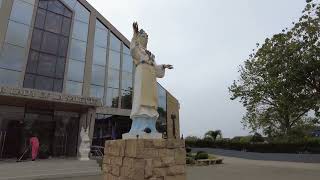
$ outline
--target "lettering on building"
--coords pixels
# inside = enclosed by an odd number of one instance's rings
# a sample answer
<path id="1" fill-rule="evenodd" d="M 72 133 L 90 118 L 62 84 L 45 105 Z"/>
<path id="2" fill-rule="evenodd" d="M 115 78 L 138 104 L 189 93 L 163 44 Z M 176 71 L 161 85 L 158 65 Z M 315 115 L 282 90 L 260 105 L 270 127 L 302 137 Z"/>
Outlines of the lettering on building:
<path id="1" fill-rule="evenodd" d="M 0 96 L 7 96 L 20 97 L 24 98 L 41 100 L 59 102 L 76 104 L 92 106 L 102 106 L 101 99 L 97 98 L 90 97 L 86 97 L 70 95 L 63 94 L 51 92 L 43 91 L 32 89 L 20 88 L 4 87 L 0 87 Z"/>

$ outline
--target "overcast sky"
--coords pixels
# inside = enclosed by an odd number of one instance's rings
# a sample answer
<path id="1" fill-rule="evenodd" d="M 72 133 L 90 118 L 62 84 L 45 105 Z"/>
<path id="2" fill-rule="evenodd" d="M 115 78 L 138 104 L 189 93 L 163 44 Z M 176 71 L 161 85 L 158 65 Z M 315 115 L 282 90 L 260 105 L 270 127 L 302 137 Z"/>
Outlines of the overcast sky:
<path id="1" fill-rule="evenodd" d="M 180 114 L 181 132 L 184 136 L 191 135 L 201 136 L 208 130 L 222 129 L 224 137 L 230 137 L 248 134 L 249 130 L 244 130 L 240 122 L 245 111 L 239 102 L 230 100 L 230 96 L 227 88 L 239 75 L 237 71 L 239 66 L 249 55 L 257 42 L 263 42 L 265 38 L 279 32 L 284 28 L 290 26 L 292 22 L 298 19 L 305 4 L 305 0 L 185 0 L 87 0 L 123 34 L 130 40 L 132 36 L 132 30 L 131 25 L 133 21 L 138 21 L 139 25 L 149 34 L 149 48 L 156 56 L 157 64 L 168 63 L 173 64 L 175 69 L 167 73 L 164 79 L 159 79 L 160 83 L 179 100 L 181 105 Z"/>

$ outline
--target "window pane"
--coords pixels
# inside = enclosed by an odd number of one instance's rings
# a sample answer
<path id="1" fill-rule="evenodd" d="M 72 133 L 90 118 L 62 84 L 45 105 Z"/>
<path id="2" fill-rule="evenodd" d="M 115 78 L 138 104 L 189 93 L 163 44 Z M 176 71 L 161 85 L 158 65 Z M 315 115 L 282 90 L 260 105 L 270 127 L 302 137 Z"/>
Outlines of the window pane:
<path id="1" fill-rule="evenodd" d="M 6 42 L 16 45 L 24 47 L 28 46 L 27 45 L 27 44 L 29 33 L 29 27 L 25 25 L 11 21 L 9 21 L 8 28 L 6 35 Z"/>
<path id="2" fill-rule="evenodd" d="M 49 10 L 58 14 L 59 14 L 63 15 L 64 13 L 64 5 L 59 2 L 58 0 L 53 0 L 55 1 L 48 1 L 48 10 Z"/>
<path id="3" fill-rule="evenodd" d="M 101 21 L 97 19 L 96 22 L 96 27 L 102 30 L 107 31 L 108 31 L 108 28 L 102 23 L 101 22 Z"/>
<path id="4" fill-rule="evenodd" d="M 166 102 L 167 104 L 166 99 L 166 91 L 163 87 L 158 84 L 158 100 L 159 98 L 158 103 L 159 107 L 166 111 Z"/>
<path id="5" fill-rule="evenodd" d="M 38 6 L 39 7 L 45 9 L 47 9 L 48 1 L 42 0 L 40 0 Z"/>
<path id="6" fill-rule="evenodd" d="M 93 64 L 102 65 L 100 66 L 105 66 L 106 64 L 106 62 L 107 50 L 103 48 L 101 48 L 97 46 L 94 47 L 93 60 Z"/>
<path id="7" fill-rule="evenodd" d="M 2 69 L 0 67 L 0 84 L 3 86 L 18 87 L 19 85 L 21 74 L 20 72 L 8 70 Z"/>
<path id="8" fill-rule="evenodd" d="M 33 88 L 38 89 L 60 92 L 62 92 L 64 75 L 65 73 L 65 63 L 68 50 L 69 39 L 68 37 L 70 33 L 71 19 L 64 16 L 70 16 L 73 14 L 58 0 L 53 0 L 49 1 L 45 0 L 40 0 L 38 5 L 39 7 L 37 11 L 36 18 L 35 26 L 32 38 L 31 44 L 31 48 L 29 55 L 26 72 L 32 73 L 36 78 L 36 83 Z M 43 84 L 47 79 L 48 85 Z"/>
<path id="9" fill-rule="evenodd" d="M 66 57 L 68 49 L 68 46 L 69 38 L 61 36 L 60 37 L 59 53 L 59 56 Z"/>
<path id="10" fill-rule="evenodd" d="M 104 87 L 99 86 L 91 85 L 90 94 L 91 97 L 103 98 L 104 94 Z"/>
<path id="11" fill-rule="evenodd" d="M 26 88 L 34 88 L 35 76 L 30 74 L 25 74 L 25 77 L 23 87 Z"/>
<path id="12" fill-rule="evenodd" d="M 95 45 L 97 45 L 104 48 L 107 48 L 108 38 L 108 31 L 105 31 L 98 28 L 96 28 L 95 35 Z"/>
<path id="13" fill-rule="evenodd" d="M 39 28 L 44 29 L 45 20 L 46 16 L 46 11 L 42 9 L 38 9 L 37 11 L 35 23 L 35 27 Z M 39 2 L 44 2 L 42 1 L 41 1 Z"/>
<path id="14" fill-rule="evenodd" d="M 160 84 L 156 84 L 158 85 L 158 92 L 159 96 L 165 97 L 166 95 L 166 91 Z"/>
<path id="15" fill-rule="evenodd" d="M 73 32 L 72 37 L 78 40 L 87 41 L 88 31 L 88 24 L 78 21 L 75 21 L 73 27 Z"/>
<path id="16" fill-rule="evenodd" d="M 44 32 L 43 37 L 41 48 L 42 51 L 53 54 L 57 54 L 58 50 L 59 40 L 59 36 L 55 34 L 47 32 Z"/>
<path id="17" fill-rule="evenodd" d="M 46 77 L 42 76 L 37 76 L 35 82 L 35 89 L 43 90 L 52 91 L 53 89 L 53 79 L 51 78 Z"/>
<path id="18" fill-rule="evenodd" d="M 25 53 L 24 48 L 4 43 L 3 50 L 1 54 L 0 52 L 0 67 L 13 70 L 22 71 L 23 65 L 25 61 L 24 56 L 25 58 Z"/>
<path id="19" fill-rule="evenodd" d="M 130 49 L 124 45 L 123 48 L 123 53 L 128 54 L 126 55 L 130 55 Z"/>
<path id="20" fill-rule="evenodd" d="M 46 20 L 45 25 L 45 30 L 56 33 L 60 33 L 61 31 L 62 21 L 62 19 L 63 21 L 62 16 L 49 12 L 47 12 Z"/>
<path id="21" fill-rule="evenodd" d="M 93 65 L 92 70 L 92 75 L 91 84 L 100 85 L 100 86 L 104 86 L 105 78 L 105 67 L 100 66 L 96 65 Z"/>
<path id="22" fill-rule="evenodd" d="M 70 32 L 71 20 L 72 19 L 64 17 L 63 20 L 61 33 L 66 36 L 69 36 Z"/>
<path id="23" fill-rule="evenodd" d="M 117 51 L 121 52 L 120 51 L 121 45 L 121 41 L 112 33 L 111 32 L 110 39 L 110 49 Z"/>
<path id="24" fill-rule="evenodd" d="M 120 69 L 120 53 L 114 51 L 110 51 L 110 55 L 108 56 L 110 56 L 109 61 L 109 67 L 115 69 Z"/>
<path id="25" fill-rule="evenodd" d="M 108 87 L 119 88 L 119 76 L 120 72 L 119 70 L 109 69 L 108 70 Z"/>
<path id="26" fill-rule="evenodd" d="M 30 4 L 34 5 L 35 4 L 35 0 L 22 0 Z"/>
<path id="27" fill-rule="evenodd" d="M 65 58 L 58 58 L 57 62 L 56 67 L 55 77 L 58 78 L 62 78 L 64 77 L 65 69 Z"/>
<path id="28" fill-rule="evenodd" d="M 133 79 L 132 78 L 132 73 L 124 72 L 122 72 L 122 89 L 125 90 L 132 90 L 132 86 L 133 88 L 132 83 Z"/>
<path id="29" fill-rule="evenodd" d="M 106 102 L 106 106 L 109 107 L 117 108 L 118 107 L 119 97 L 119 89 L 108 88 L 107 91 Z"/>
<path id="30" fill-rule="evenodd" d="M 72 18 L 72 12 L 67 8 L 65 8 L 64 16 L 66 16 L 70 18 Z"/>
<path id="31" fill-rule="evenodd" d="M 122 90 L 121 93 L 122 98 L 121 101 L 121 108 L 124 109 L 131 109 L 132 107 L 132 99 L 133 95 L 132 91 L 126 91 Z"/>
<path id="32" fill-rule="evenodd" d="M 54 86 L 53 91 L 58 92 L 62 92 L 63 84 L 63 80 L 61 79 L 55 79 L 54 82 Z"/>
<path id="33" fill-rule="evenodd" d="M 27 65 L 26 72 L 32 73 L 36 73 L 37 71 L 38 60 L 39 54 L 38 52 L 31 50 L 30 49 L 28 61 Z"/>
<path id="34" fill-rule="evenodd" d="M 71 81 L 67 81 L 66 86 L 66 91 L 68 94 L 77 95 L 81 95 L 82 93 L 82 83 L 75 82 Z"/>
<path id="35" fill-rule="evenodd" d="M 71 46 L 70 54 L 70 58 L 73 59 L 84 61 L 85 61 L 86 51 L 86 45 L 88 45 L 84 42 L 78 40 L 72 39 Z"/>
<path id="36" fill-rule="evenodd" d="M 76 81 L 81 82 L 83 82 L 84 72 L 84 64 L 85 66 L 84 62 L 82 62 L 70 59 L 69 61 L 68 72 L 68 80 Z"/>
<path id="37" fill-rule="evenodd" d="M 75 19 L 83 22 L 89 23 L 89 19 L 90 13 L 83 5 L 78 2 L 76 2 L 75 9 L 74 8 L 75 14 Z"/>
<path id="38" fill-rule="evenodd" d="M 75 6 L 75 4 L 77 0 L 61 0 L 71 8 L 73 9 Z"/>
<path id="39" fill-rule="evenodd" d="M 32 36 L 31 48 L 35 50 L 40 50 L 41 46 L 42 36 L 43 36 L 43 32 L 42 30 L 34 29 Z"/>
<path id="40" fill-rule="evenodd" d="M 123 58 L 122 70 L 128 72 L 132 72 L 133 70 L 133 61 L 131 56 L 127 55 L 126 56 L 124 53 Z"/>
<path id="41" fill-rule="evenodd" d="M 39 59 L 38 70 L 38 74 L 40 75 L 54 77 L 55 75 L 55 68 L 56 60 L 56 56 L 49 55 L 45 54 L 40 54 Z"/>
<path id="42" fill-rule="evenodd" d="M 11 12 L 10 19 L 16 21 L 30 26 L 31 24 L 32 17 L 33 13 L 33 5 L 27 3 L 22 1 L 15 0 L 13 4 L 12 10 Z"/>

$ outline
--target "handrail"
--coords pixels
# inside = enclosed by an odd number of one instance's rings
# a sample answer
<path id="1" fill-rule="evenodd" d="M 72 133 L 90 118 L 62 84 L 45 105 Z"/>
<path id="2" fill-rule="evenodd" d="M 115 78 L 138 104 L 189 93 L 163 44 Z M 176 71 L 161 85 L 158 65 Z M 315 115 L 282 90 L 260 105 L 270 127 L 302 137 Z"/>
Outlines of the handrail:
<path id="1" fill-rule="evenodd" d="M 91 149 L 90 151 L 93 157 L 95 157 L 99 159 L 102 159 L 104 155 L 104 147 L 102 146 L 91 146 L 90 149 Z"/>

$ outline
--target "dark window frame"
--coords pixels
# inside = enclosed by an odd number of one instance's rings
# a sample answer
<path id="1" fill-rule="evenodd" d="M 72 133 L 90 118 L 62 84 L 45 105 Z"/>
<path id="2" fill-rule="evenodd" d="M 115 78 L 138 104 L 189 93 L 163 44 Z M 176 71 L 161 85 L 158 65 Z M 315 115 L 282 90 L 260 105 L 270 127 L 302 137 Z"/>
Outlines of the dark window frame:
<path id="1" fill-rule="evenodd" d="M 58 4 L 62 8 L 60 13 L 55 12 L 49 8 L 49 4 L 47 0 L 40 0 L 37 5 L 37 11 L 36 16 L 30 48 L 23 87 L 26 87 L 35 89 L 59 92 L 63 91 L 64 78 L 66 69 L 68 50 L 70 42 L 72 21 L 73 15 L 73 11 L 68 8 L 64 3 L 59 0 L 50 0 L 54 4 Z M 61 19 L 60 28 L 58 31 L 59 33 L 51 31 L 45 28 L 48 21 L 48 13 L 55 15 Z M 27 80 L 27 76 L 34 76 L 33 82 L 34 81 L 38 78 L 49 78 L 53 83 L 49 90 L 46 85 L 37 87 L 35 81 L 30 87 Z M 44 41 L 45 35 L 52 35 L 52 37 L 57 38 L 57 48 L 53 47 L 50 47 L 50 42 L 45 42 Z M 40 72 L 39 69 L 40 64 L 45 65 L 42 67 L 50 66 L 54 65 L 54 69 L 50 69 L 55 72 L 47 71 L 49 72 L 44 71 Z M 51 65 L 49 62 L 41 61 L 40 56 L 51 56 L 54 60 Z M 43 49 L 44 42 L 45 43 L 48 45 L 49 49 L 53 49 L 55 51 L 47 51 Z M 31 53 L 37 53 L 37 60 L 32 61 Z M 35 32 L 41 32 L 41 36 L 36 37 Z M 43 23 L 43 19 L 37 22 L 38 18 L 45 18 Z M 39 25 L 35 24 L 38 22 L 42 23 Z M 39 38 L 41 39 L 34 39 L 34 37 Z M 69 31 L 67 34 L 65 30 Z M 61 50 L 62 47 L 66 49 Z M 32 44 L 34 43 L 39 43 L 40 44 Z M 42 12 L 42 14 L 37 12 Z M 41 16 L 37 16 L 41 14 Z M 37 42 L 34 40 L 38 40 Z"/>

